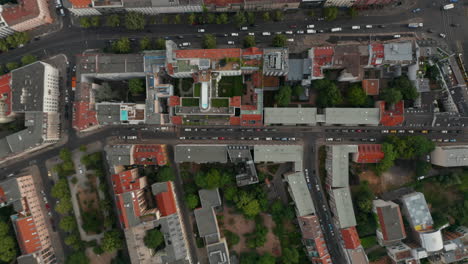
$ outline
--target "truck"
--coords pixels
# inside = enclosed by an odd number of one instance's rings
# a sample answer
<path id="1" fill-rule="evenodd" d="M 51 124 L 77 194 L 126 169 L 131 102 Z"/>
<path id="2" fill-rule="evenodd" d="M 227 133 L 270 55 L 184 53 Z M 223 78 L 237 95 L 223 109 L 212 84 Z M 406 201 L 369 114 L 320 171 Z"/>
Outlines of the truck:
<path id="1" fill-rule="evenodd" d="M 447 10 L 452 9 L 456 6 L 452 3 L 450 4 L 445 5 L 441 8 L 444 10 Z"/>
<path id="2" fill-rule="evenodd" d="M 408 26 L 410 28 L 414 28 L 423 27 L 423 23 L 409 23 Z"/>
<path id="3" fill-rule="evenodd" d="M 342 31 L 342 28 L 338 27 L 339 28 L 333 28 L 332 27 L 331 32 L 337 32 Z"/>

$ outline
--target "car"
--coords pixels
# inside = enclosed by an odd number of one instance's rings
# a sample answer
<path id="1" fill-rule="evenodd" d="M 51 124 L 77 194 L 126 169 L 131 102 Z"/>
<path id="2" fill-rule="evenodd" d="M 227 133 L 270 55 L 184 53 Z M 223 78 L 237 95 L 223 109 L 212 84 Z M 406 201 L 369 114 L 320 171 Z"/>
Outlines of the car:
<path id="1" fill-rule="evenodd" d="M 205 31 L 205 29 L 201 28 L 199 30 L 198 28 L 198 33 L 204 33 Z"/>
<path id="2" fill-rule="evenodd" d="M 410 130 L 407 132 L 413 134 L 414 132 L 414 130 Z"/>
<path id="3" fill-rule="evenodd" d="M 398 133 L 405 133 L 405 130 L 398 130 Z"/>
<path id="4" fill-rule="evenodd" d="M 308 30 L 309 29 L 313 29 L 315 26 L 311 24 L 312 25 L 307 25 Z"/>
<path id="5" fill-rule="evenodd" d="M 360 26 L 356 25 L 354 26 L 352 26 L 351 29 L 354 30 L 359 30 L 360 28 Z"/>
<path id="6" fill-rule="evenodd" d="M 65 12 L 63 8 L 61 8 L 60 7 L 59 12 L 61 16 L 65 16 Z"/>
<path id="7" fill-rule="evenodd" d="M 231 36 L 239 36 L 239 34 L 234 32 L 235 33 L 231 33 Z"/>
<path id="8" fill-rule="evenodd" d="M 187 138 L 185 137 L 179 137 L 180 140 L 185 140 Z"/>
<path id="9" fill-rule="evenodd" d="M 320 191 L 320 188 L 318 184 L 316 184 L 316 187 L 317 191 Z"/>
<path id="10" fill-rule="evenodd" d="M 440 132 L 445 134 L 449 132 L 446 130 L 443 130 Z"/>
<path id="11" fill-rule="evenodd" d="M 180 45 L 181 46 L 186 47 L 191 46 L 191 43 L 189 42 L 185 42 Z"/>
<path id="12" fill-rule="evenodd" d="M 382 130 L 381 133 L 389 133 L 389 130 Z"/>
<path id="13" fill-rule="evenodd" d="M 460 24 L 451 24 L 452 27 L 460 27 Z"/>
<path id="14" fill-rule="evenodd" d="M 293 31 L 285 31 L 285 34 L 292 35 L 293 33 Z"/>
<path id="15" fill-rule="evenodd" d="M 288 38 L 287 41 L 290 42 L 294 42 L 294 39 L 292 38 Z"/>
<path id="16" fill-rule="evenodd" d="M 255 36 L 255 33 L 253 32 L 249 32 L 248 35 L 251 36 Z"/>
<path id="17" fill-rule="evenodd" d="M 242 29 L 240 30 L 244 31 L 248 30 L 248 27 L 245 26 L 240 28 Z"/>
<path id="18" fill-rule="evenodd" d="M 341 138 L 335 138 L 334 141 L 339 142 L 343 141 L 342 140 Z"/>
<path id="19" fill-rule="evenodd" d="M 441 33 L 438 35 L 442 38 L 446 38 L 446 34 Z"/>
<path id="20" fill-rule="evenodd" d="M 443 142 L 449 142 L 449 139 L 443 139 Z"/>
<path id="21" fill-rule="evenodd" d="M 348 131 L 350 130 L 344 129 L 340 132 L 346 133 L 350 132 Z"/>
<path id="22" fill-rule="evenodd" d="M 324 33 L 326 31 L 322 30 L 318 30 L 319 33 Z"/>
<path id="23" fill-rule="evenodd" d="M 298 27 L 296 26 L 298 25 L 289 25 L 289 28 L 293 29 Z"/>
<path id="24" fill-rule="evenodd" d="M 361 138 L 361 141 L 366 142 L 369 140 L 366 138 Z"/>
<path id="25" fill-rule="evenodd" d="M 324 17 L 321 17 L 317 18 L 317 21 L 323 21 L 326 19 Z"/>
<path id="26" fill-rule="evenodd" d="M 399 34 L 397 34 L 392 37 L 394 38 L 401 38 L 401 35 Z"/>
<path id="27" fill-rule="evenodd" d="M 421 176 L 416 179 L 418 180 L 422 180 L 426 177 L 425 176 Z"/>
<path id="28" fill-rule="evenodd" d="M 457 142 L 457 140 L 455 139 L 450 139 L 450 142 Z"/>
<path id="29" fill-rule="evenodd" d="M 276 32 L 275 31 L 275 35 L 281 35 L 283 33 L 280 31 Z"/>
<path id="30" fill-rule="evenodd" d="M 416 8 L 412 10 L 413 13 L 417 13 L 421 11 L 421 8 Z"/>
<path id="31" fill-rule="evenodd" d="M 422 130 L 421 133 L 426 134 L 428 133 L 428 130 Z"/>
<path id="32" fill-rule="evenodd" d="M 212 137 L 213 140 L 218 140 L 218 137 Z"/>
<path id="33" fill-rule="evenodd" d="M 365 27 L 368 29 L 370 29 L 374 26 L 370 25 L 367 25 Z"/>
<path id="34" fill-rule="evenodd" d="M 178 35 L 177 38 L 180 39 L 184 39 L 184 36 L 180 35 Z"/>
<path id="35" fill-rule="evenodd" d="M 386 26 L 382 24 L 378 25 L 379 28 L 385 28 Z"/>
<path id="36" fill-rule="evenodd" d="M 281 138 L 282 141 L 288 141 L 288 138 L 284 137 L 285 138 Z"/>
<path id="37" fill-rule="evenodd" d="M 374 138 L 370 138 L 369 141 L 371 142 L 375 142 L 377 140 Z"/>
<path id="38" fill-rule="evenodd" d="M 202 38 L 203 36 L 199 34 L 198 35 L 197 33 L 196 38 Z"/>
<path id="39" fill-rule="evenodd" d="M 291 141 L 295 141 L 297 139 L 293 137 L 288 139 Z"/>
<path id="40" fill-rule="evenodd" d="M 269 36 L 272 34 L 269 32 L 262 32 L 262 35 L 265 36 Z"/>
<path id="41" fill-rule="evenodd" d="M 47 210 L 50 210 L 51 208 L 49 204 L 47 203 L 46 202 L 45 206 Z"/>
<path id="42" fill-rule="evenodd" d="M 230 45 L 235 45 L 235 42 L 233 41 L 228 41 L 227 44 Z"/>
<path id="43" fill-rule="evenodd" d="M 79 169 L 79 173 L 82 174 L 83 174 L 83 170 L 81 169 Z"/>
<path id="44" fill-rule="evenodd" d="M 304 31 L 303 30 L 299 30 L 295 33 L 300 34 L 304 34 Z"/>
<path id="45" fill-rule="evenodd" d="M 333 141 L 333 138 L 327 138 L 326 141 Z"/>
<path id="46" fill-rule="evenodd" d="M 185 128 L 184 131 L 190 132 L 191 130 L 192 132 L 191 128 Z"/>
<path id="47" fill-rule="evenodd" d="M 273 139 L 270 137 L 264 138 L 268 141 L 271 141 Z"/>
<path id="48" fill-rule="evenodd" d="M 390 133 L 397 133 L 397 130 L 390 130 Z"/>

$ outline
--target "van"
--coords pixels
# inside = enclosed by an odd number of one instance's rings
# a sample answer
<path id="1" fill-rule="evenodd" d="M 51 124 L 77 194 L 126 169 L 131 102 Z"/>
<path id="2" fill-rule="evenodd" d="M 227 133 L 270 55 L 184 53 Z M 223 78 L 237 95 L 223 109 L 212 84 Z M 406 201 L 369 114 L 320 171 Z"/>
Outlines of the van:
<path id="1" fill-rule="evenodd" d="M 272 34 L 269 32 L 262 32 L 262 35 L 265 36 L 269 36 Z"/>
<path id="2" fill-rule="evenodd" d="M 201 29 L 203 28 L 199 29 L 198 30 L 199 33 L 204 33 L 205 31 L 205 29 Z"/>
<path id="3" fill-rule="evenodd" d="M 191 43 L 189 42 L 185 42 L 181 44 L 183 45 L 181 46 L 187 47 L 191 45 Z"/>
<path id="4" fill-rule="evenodd" d="M 316 26 L 312 25 L 307 25 L 308 30 L 309 29 L 312 29 Z"/>
<path id="5" fill-rule="evenodd" d="M 342 31 L 342 28 L 338 28 L 340 27 L 336 28 L 332 28 L 331 31 L 332 32 L 337 32 Z"/>
<path id="6" fill-rule="evenodd" d="M 360 26 L 352 26 L 351 29 L 354 30 L 359 30 L 360 28 Z"/>
<path id="7" fill-rule="evenodd" d="M 315 34 L 316 32 L 316 30 L 310 29 L 309 28 L 306 32 L 308 33 L 306 34 Z"/>

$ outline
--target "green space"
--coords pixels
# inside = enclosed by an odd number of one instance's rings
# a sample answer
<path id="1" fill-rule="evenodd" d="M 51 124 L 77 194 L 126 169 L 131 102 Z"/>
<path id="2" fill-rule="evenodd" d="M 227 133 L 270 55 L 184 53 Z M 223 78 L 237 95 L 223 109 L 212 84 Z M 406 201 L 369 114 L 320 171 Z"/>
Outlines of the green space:
<path id="1" fill-rule="evenodd" d="M 357 225 L 357 230 L 360 237 L 370 236 L 374 234 L 377 227 L 377 223 L 376 218 L 372 210 L 372 202 L 375 196 L 370 187 L 368 181 L 362 181 L 359 186 L 355 186 L 351 189 L 352 193 L 353 200 L 353 204 L 355 208 L 356 222 L 360 224 Z"/>
<path id="2" fill-rule="evenodd" d="M 185 78 L 181 79 L 181 85 L 182 91 L 186 92 L 190 91 L 191 87 L 192 89 L 193 83 L 193 78 Z"/>
<path id="3" fill-rule="evenodd" d="M 20 254 L 12 223 L 10 220 L 10 216 L 16 213 L 12 206 L 8 206 L 0 208 L 0 239 L 1 243 L 0 244 L 0 264 L 6 263 L 10 263 Z"/>
<path id="4" fill-rule="evenodd" d="M 228 107 L 229 105 L 229 99 L 225 98 L 221 99 L 222 98 L 213 98 L 212 100 L 211 98 L 211 103 L 213 107 Z"/>
<path id="5" fill-rule="evenodd" d="M 199 99 L 197 98 L 182 98 L 182 106 L 191 107 L 198 107 L 199 105 Z"/>
<path id="6" fill-rule="evenodd" d="M 376 236 L 367 236 L 369 237 L 360 238 L 362 246 L 366 249 L 372 247 L 376 245 L 378 245 Z"/>
<path id="7" fill-rule="evenodd" d="M 195 83 L 194 87 L 193 96 L 196 97 L 200 97 L 201 89 L 201 83 Z"/>
<path id="8" fill-rule="evenodd" d="M 221 97 L 227 97 L 240 96 L 243 94 L 244 86 L 242 76 L 226 76 L 222 77 L 218 84 L 218 95 Z"/>

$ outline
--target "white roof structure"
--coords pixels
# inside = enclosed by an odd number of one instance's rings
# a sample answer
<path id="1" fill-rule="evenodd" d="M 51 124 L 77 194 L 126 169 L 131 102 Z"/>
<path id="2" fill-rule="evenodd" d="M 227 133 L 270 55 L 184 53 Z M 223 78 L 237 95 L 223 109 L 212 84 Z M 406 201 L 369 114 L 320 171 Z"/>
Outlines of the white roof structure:
<path id="1" fill-rule="evenodd" d="M 453 167 L 468 166 L 468 145 L 460 145 L 456 146 L 437 146 L 434 151 L 431 152 L 431 163 L 438 166 L 447 167 Z"/>
<path id="2" fill-rule="evenodd" d="M 330 125 L 336 124 L 337 125 L 378 125 L 380 122 L 380 108 L 324 108 L 325 118 L 325 124 Z"/>
<path id="3" fill-rule="evenodd" d="M 273 124 L 294 125 L 316 125 L 316 121 L 317 109 L 315 108 L 277 108 L 266 107 L 264 110 L 264 123 L 267 125 Z"/>
<path id="4" fill-rule="evenodd" d="M 440 230 L 436 230 L 438 231 L 426 232 L 421 232 L 419 233 L 422 247 L 426 249 L 427 252 L 434 252 L 442 250 L 444 246 L 443 244 L 443 240 L 442 235 Z"/>
<path id="5" fill-rule="evenodd" d="M 315 209 L 305 178 L 304 173 L 302 171 L 293 173 L 284 176 L 289 185 L 289 190 L 297 209 L 297 216 L 304 216 L 309 215 L 315 213 Z"/>

